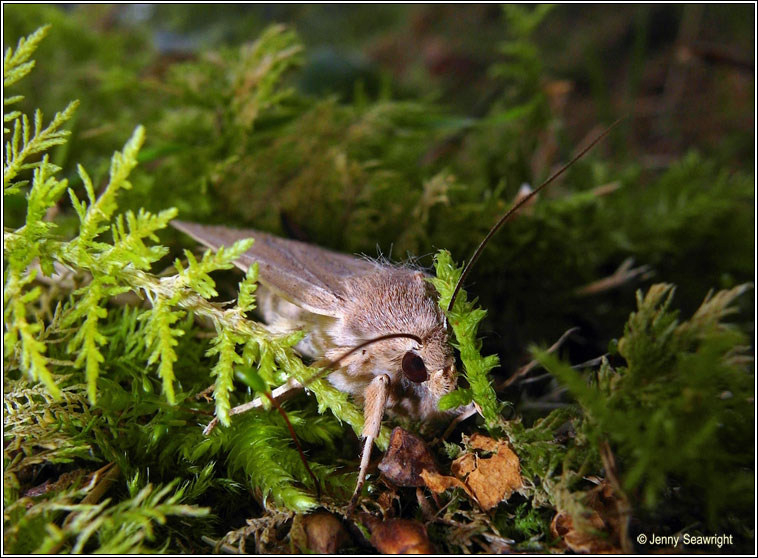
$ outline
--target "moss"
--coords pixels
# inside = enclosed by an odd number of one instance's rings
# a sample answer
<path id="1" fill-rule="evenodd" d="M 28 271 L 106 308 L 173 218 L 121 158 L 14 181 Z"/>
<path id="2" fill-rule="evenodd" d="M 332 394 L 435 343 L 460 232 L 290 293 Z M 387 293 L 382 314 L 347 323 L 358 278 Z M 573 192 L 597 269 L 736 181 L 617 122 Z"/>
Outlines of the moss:
<path id="1" fill-rule="evenodd" d="M 323 379 L 284 406 L 322 488 L 319 495 L 279 415 L 263 410 L 232 417 L 230 409 L 293 377 L 304 382 L 319 372 L 292 349 L 303 333 L 272 335 L 254 319 L 257 270 L 242 278 L 227 271 L 249 241 L 198 257 L 166 226 L 172 218 L 255 227 L 352 253 L 394 250 L 394 259 L 436 251 L 434 281 L 444 308 L 460 271 L 453 261 L 466 258 L 525 182 L 536 183 L 572 150 L 545 82 L 547 69 L 534 35 L 559 9 L 508 7 L 501 13 L 508 26 L 490 75 L 491 101 L 473 116 L 426 91 L 400 97 L 387 88 L 336 98 L 297 89 L 310 52 L 292 28 L 272 24 L 248 44 L 230 44 L 176 61 L 152 50 L 145 35 L 107 29 L 107 10 L 62 12 L 41 6 L 9 7 L 5 27 L 19 37 L 48 20 L 54 22 L 7 52 L 4 64 L 6 92 L 4 195 L 5 544 L 11 551 L 206 552 L 210 543 L 265 536 L 282 549 L 292 514 L 323 506 L 342 514 L 355 481 L 362 410 Z M 633 160 L 594 153 L 582 160 L 493 239 L 465 287 L 479 299 L 458 298 L 449 316 L 463 373 L 459 388 L 442 402 L 451 409 L 474 401 L 481 415 L 459 427 L 508 440 L 519 458 L 525 489 L 487 516 L 461 493 L 445 493 L 429 534 L 444 551 L 490 551 L 510 537 L 518 550 L 548 551 L 560 544 L 549 527 L 556 512 L 587 514 L 596 483 L 609 484 L 642 530 L 652 524 L 671 534 L 686 528 L 735 531 L 748 548 L 753 505 L 753 369 L 749 354 L 752 291 L 742 285 L 751 278 L 753 175 L 748 167 L 727 167 L 723 158 L 692 150 L 656 174 Z M 583 331 L 561 357 L 534 348 L 531 354 L 551 373 L 497 392 L 498 381 L 529 358 L 528 345 L 547 344 L 578 323 Z M 413 491 L 388 494 L 370 475 L 369 505 L 385 506 L 396 497 L 404 516 L 424 517 Z M 630 256 L 649 274 L 588 295 L 585 287 L 609 275 Z M 439 453 L 442 465 L 467 449 L 450 440 Z M 224 424 L 207 437 L 202 430 L 215 414 Z M 112 463 L 117 477 L 98 476 L 97 470 Z M 579 370 L 565 362 L 591 361 Z"/>

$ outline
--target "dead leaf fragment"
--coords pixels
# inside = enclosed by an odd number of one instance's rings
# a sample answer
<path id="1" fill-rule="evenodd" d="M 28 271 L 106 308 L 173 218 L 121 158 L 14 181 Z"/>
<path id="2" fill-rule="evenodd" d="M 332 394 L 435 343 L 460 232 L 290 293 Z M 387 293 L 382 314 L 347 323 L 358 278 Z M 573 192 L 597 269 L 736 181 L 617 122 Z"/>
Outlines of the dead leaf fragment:
<path id="1" fill-rule="evenodd" d="M 451 472 L 457 477 L 463 479 L 477 468 L 477 464 L 478 458 L 475 453 L 465 453 L 454 461 L 451 467 Z"/>
<path id="2" fill-rule="evenodd" d="M 426 471 L 421 475 L 427 487 L 438 493 L 451 488 L 461 488 L 487 512 L 524 485 L 520 472 L 520 462 L 518 457 L 510 448 L 507 442 L 495 439 L 479 434 L 473 434 L 467 442 L 471 449 L 492 452 L 492 456 L 487 458 L 479 457 L 474 451 L 466 452 L 453 462 L 451 470 L 455 477 L 451 477 Z"/>
<path id="3" fill-rule="evenodd" d="M 482 436 L 477 436 L 478 440 L 469 440 L 473 447 L 493 452 L 492 457 L 486 458 L 476 457 L 476 465 L 464 480 L 475 495 L 483 510 L 487 511 L 498 505 L 501 501 L 510 497 L 512 493 L 524 486 L 520 473 L 520 462 L 518 456 L 513 452 L 505 441 L 498 441 Z M 461 473 L 471 468 L 471 460 L 464 455 L 457 459 L 454 463 L 454 472 L 457 468 Z"/>
<path id="4" fill-rule="evenodd" d="M 558 512 L 551 523 L 551 531 L 554 536 L 561 538 L 567 547 L 574 552 L 595 554 L 602 553 L 615 553 L 620 551 L 609 541 L 602 537 L 605 526 L 599 515 L 594 511 L 589 518 L 584 518 L 585 528 L 576 528 L 571 516 L 564 512 Z"/>
<path id="5" fill-rule="evenodd" d="M 423 440 L 397 426 L 392 432 L 389 447 L 378 467 L 385 477 L 397 486 L 412 487 L 424 486 L 424 482 L 420 475 L 423 470 L 437 472 L 437 467 L 434 459 Z"/>
<path id="6" fill-rule="evenodd" d="M 616 499 L 609 484 L 604 483 L 589 491 L 585 499 L 586 509 L 578 518 L 565 511 L 558 511 L 551 524 L 551 531 L 554 536 L 560 538 L 570 550 L 579 553 L 617 553 L 621 552 L 619 540 L 619 520 L 616 503 Z"/>
<path id="7" fill-rule="evenodd" d="M 371 544 L 383 554 L 433 554 L 435 550 L 428 538 L 424 525 L 418 521 L 401 519 L 394 519 L 377 523 L 372 527 Z"/>
<path id="8" fill-rule="evenodd" d="M 386 490 L 381 490 L 381 491 L 376 499 L 376 502 L 383 517 L 392 516 L 395 503 L 400 501 L 400 497 L 397 492 L 394 486 L 389 486 L 385 483 L 383 486 L 387 488 Z"/>
<path id="9" fill-rule="evenodd" d="M 474 495 L 468 487 L 461 481 L 457 478 L 450 476 L 446 476 L 436 472 L 422 471 L 421 476 L 426 486 L 435 493 L 441 493 L 452 488 L 462 488 L 472 499 L 476 499 Z"/>
<path id="10" fill-rule="evenodd" d="M 504 441 L 494 439 L 479 433 L 475 433 L 467 439 L 471 448 L 492 452 L 496 452 L 503 445 L 508 446 Z"/>

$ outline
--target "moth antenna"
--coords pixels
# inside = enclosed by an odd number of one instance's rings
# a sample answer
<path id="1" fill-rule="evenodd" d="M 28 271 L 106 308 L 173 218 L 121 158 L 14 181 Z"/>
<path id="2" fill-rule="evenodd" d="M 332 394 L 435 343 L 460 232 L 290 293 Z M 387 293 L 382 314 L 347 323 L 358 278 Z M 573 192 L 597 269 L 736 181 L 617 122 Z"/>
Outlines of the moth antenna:
<path id="1" fill-rule="evenodd" d="M 376 337 L 360 343 L 331 361 L 328 361 L 322 365 L 317 364 L 323 369 L 302 384 L 305 387 L 315 381 L 327 374 L 332 370 L 338 367 L 341 361 L 358 351 L 366 347 L 375 343 L 391 339 L 402 338 L 406 338 L 411 339 L 420 345 L 424 343 L 421 338 L 413 334 L 403 333 L 391 333 Z"/>
<path id="2" fill-rule="evenodd" d="M 409 338 L 422 345 L 422 340 L 417 335 L 402 333 L 394 333 L 380 336 L 366 341 L 354 347 L 337 358 L 325 364 L 324 369 L 302 384 L 304 388 L 321 377 L 330 370 L 336 368 L 340 362 L 352 354 L 365 347 L 374 343 L 390 339 L 399 338 Z M 317 493 L 317 499 L 320 500 L 321 494 L 320 483 L 308 464 L 306 457 L 287 415 L 275 398 L 268 392 L 264 392 L 265 395 L 283 418 L 289 431 L 291 437 L 295 444 L 301 460 L 315 485 Z"/>
<path id="3" fill-rule="evenodd" d="M 378 342 L 390 339 L 401 338 L 408 338 L 413 340 L 420 345 L 423 343 L 422 339 L 413 334 L 403 333 L 393 333 L 376 337 L 363 342 L 347 351 L 335 359 L 324 364 L 322 370 L 309 379 L 301 383 L 302 387 L 306 387 L 326 374 L 330 371 L 338 366 L 340 362 L 349 356 L 365 347 Z M 309 475 L 313 481 L 316 489 L 318 500 L 321 496 L 321 489 L 319 481 L 308 464 L 306 457 L 292 425 L 286 413 L 270 392 L 263 392 L 263 394 L 277 410 L 284 420 L 290 435 L 296 446 L 299 456 Z M 208 434 L 218 421 L 216 417 L 205 430 L 203 434 Z"/>
<path id="4" fill-rule="evenodd" d="M 447 313 L 452 310 L 454 303 L 463 283 L 473 266 L 477 261 L 489 241 L 506 221 L 523 206 L 543 189 L 550 184 L 581 158 L 598 143 L 610 133 L 624 118 L 623 117 L 617 120 L 606 129 L 567 163 L 552 175 L 539 186 L 527 195 L 522 198 L 507 211 L 489 231 L 480 243 L 474 252 L 471 258 L 464 268 L 458 281 L 455 287 L 447 308 Z"/>
<path id="5" fill-rule="evenodd" d="M 286 413 L 278 402 L 269 391 L 261 392 L 271 403 L 277 410 L 284 420 L 290 435 L 295 444 L 301 460 L 307 472 L 313 481 L 317 492 L 317 499 L 321 499 L 321 489 L 319 481 L 308 464 L 306 457 L 297 437 L 293 427 Z M 202 433 L 207 436 L 215 427 L 220 420 L 216 416 L 206 427 Z M 253 407 L 246 404 L 233 408 L 230 414 L 238 414 L 249 410 Z"/>
<path id="6" fill-rule="evenodd" d="M 317 494 L 317 500 L 321 500 L 321 490 L 319 481 L 309 466 L 303 450 L 296 435 L 293 427 L 286 413 L 272 395 L 268 392 L 264 392 L 264 395 L 268 398 L 271 403 L 277 410 L 284 420 L 289 431 L 291 437 L 295 444 L 301 460 L 305 467 L 307 472 L 314 482 Z"/>
<path id="7" fill-rule="evenodd" d="M 333 369 L 337 367 L 342 360 L 369 345 L 385 340 L 399 338 L 408 338 L 413 340 L 420 345 L 424 343 L 421 338 L 413 334 L 403 333 L 392 333 L 376 337 L 368 340 L 352 348 L 335 359 L 328 362 L 325 366 L 326 369 Z"/>

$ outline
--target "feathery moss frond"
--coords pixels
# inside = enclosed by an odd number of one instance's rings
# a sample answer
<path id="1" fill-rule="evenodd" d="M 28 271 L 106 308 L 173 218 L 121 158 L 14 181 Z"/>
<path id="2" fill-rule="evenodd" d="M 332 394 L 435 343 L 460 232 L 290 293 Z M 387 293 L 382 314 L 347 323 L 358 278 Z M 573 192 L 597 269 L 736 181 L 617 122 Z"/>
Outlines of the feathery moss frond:
<path id="1" fill-rule="evenodd" d="M 244 278 L 239 284 L 237 306 L 241 313 L 250 312 L 256 308 L 256 301 L 255 294 L 257 289 L 257 285 L 259 269 L 258 263 L 256 262 L 251 266 L 249 267 Z"/>
<path id="2" fill-rule="evenodd" d="M 283 74 L 303 61 L 300 55 L 303 49 L 295 32 L 282 25 L 274 25 L 267 28 L 254 43 L 241 49 L 239 64 L 233 69 L 231 89 L 234 93 L 231 106 L 236 115 L 237 124 L 245 131 L 251 128 L 261 112 L 280 103 L 288 97 L 292 96 L 293 92 L 291 88 L 281 89 L 280 84 Z"/>
<path id="3" fill-rule="evenodd" d="M 141 208 L 136 216 L 131 210 L 126 213 L 126 228 L 124 224 L 124 215 L 118 215 L 116 222 L 112 227 L 113 246 L 104 252 L 101 258 L 105 261 L 112 260 L 116 266 L 118 262 L 129 261 L 136 269 L 149 270 L 152 264 L 158 261 L 168 252 L 167 248 L 157 245 L 148 246 L 143 242 L 147 238 L 157 243 L 158 239 L 154 232 L 164 229 L 177 213 L 175 207 L 154 215 Z"/>
<path id="4" fill-rule="evenodd" d="M 19 39 L 15 52 L 9 46 L 5 51 L 3 67 L 4 87 L 7 87 L 17 82 L 25 76 L 34 68 L 35 61 L 29 60 L 37 48 L 39 44 L 49 31 L 51 26 L 47 25 L 38 29 L 27 37 L 23 37 Z"/>
<path id="5" fill-rule="evenodd" d="M 68 344 L 68 353 L 77 354 L 75 365 L 80 366 L 85 363 L 89 399 L 94 404 L 97 397 L 97 389 L 96 384 L 100 369 L 100 364 L 105 360 L 98 347 L 107 342 L 107 338 L 97 329 L 99 320 L 107 317 L 107 309 L 102 306 L 102 299 L 107 296 L 109 289 L 106 283 L 110 282 L 108 278 L 95 278 L 84 288 L 74 294 L 84 294 L 63 321 L 63 327 L 71 326 L 83 317 L 84 321 L 79 326 L 75 335 Z"/>
<path id="6" fill-rule="evenodd" d="M 734 439 L 755 439 L 740 417 L 752 410 L 753 404 L 746 396 L 751 390 L 753 380 L 744 360 L 735 359 L 735 348 L 744 343 L 744 334 L 719 322 L 734 309 L 730 306 L 749 286 L 743 285 L 708 296 L 690 320 L 680 323 L 677 313 L 670 310 L 673 292 L 672 285 L 656 284 L 645 295 L 637 293 L 638 310 L 630 315 L 623 336 L 617 343 L 618 353 L 626 365 L 612 367 L 606 358 L 589 383 L 583 374 L 542 351 L 535 351 L 535 357 L 568 387 L 585 413 L 588 430 L 595 443 L 607 439 L 614 443 L 620 459 L 625 460 L 623 487 L 630 491 L 642 489 L 645 504 L 652 508 L 660 499 L 669 479 L 673 477 L 689 486 L 694 486 L 707 507 L 709 521 L 714 522 L 720 511 L 750 505 L 743 492 L 752 477 L 748 470 L 752 463 L 753 448 L 734 446 Z M 702 485 L 702 478 L 722 478 L 718 485 Z M 700 458 L 705 452 L 711 456 L 707 461 Z M 731 470 L 728 480 L 722 475 Z"/>
<path id="7" fill-rule="evenodd" d="M 20 341 L 20 361 L 22 370 L 34 381 L 42 381 L 55 397 L 60 396 L 60 389 L 55 382 L 46 357 L 46 345 L 37 338 L 43 327 L 41 323 L 29 323 L 27 316 L 27 305 L 39 298 L 40 291 L 37 287 L 23 294 L 24 288 L 34 280 L 37 274 L 36 269 L 23 276 L 14 270 L 10 270 L 7 274 L 4 292 L 4 302 L 5 306 L 4 319 L 7 326 L 4 336 L 4 349 L 9 352 L 16 350 Z"/>
<path id="8" fill-rule="evenodd" d="M 275 505 L 301 512 L 314 508 L 317 504 L 316 500 L 302 488 L 296 485 L 303 481 L 312 484 L 305 470 L 299 454 L 292 446 L 292 440 L 277 414 L 257 412 L 238 418 L 239 423 L 234 425 L 234 432 L 228 444 L 229 454 L 229 464 L 232 471 L 244 471 L 253 487 L 261 491 L 264 506 L 270 497 L 274 500 Z M 320 478 L 327 472 L 312 466 Z M 334 472 L 331 467 L 328 472 Z"/>
<path id="9" fill-rule="evenodd" d="M 243 364 L 244 360 L 236 351 L 236 345 L 245 342 L 242 337 L 222 327 L 212 342 L 212 348 L 207 351 L 206 356 L 219 355 L 217 363 L 210 373 L 216 378 L 214 392 L 214 397 L 216 404 L 216 415 L 223 426 L 230 426 L 229 413 L 231 406 L 229 396 L 233 389 L 234 369 L 234 364 Z"/>
<path id="10" fill-rule="evenodd" d="M 177 338 L 183 335 L 185 331 L 173 326 L 184 316 L 185 312 L 180 310 L 173 310 L 166 298 L 158 297 L 154 301 L 152 310 L 140 316 L 140 320 L 146 320 L 145 343 L 152 351 L 148 360 L 148 365 L 159 361 L 158 374 L 162 381 L 164 394 L 171 405 L 175 404 L 175 395 L 173 383 L 175 378 L 173 366 L 178 359 L 175 348 L 178 344 Z"/>
<path id="11" fill-rule="evenodd" d="M 489 428 L 493 428 L 497 424 L 502 404 L 498 400 L 489 378 L 489 372 L 500 364 L 497 355 L 482 357 L 480 353 L 481 343 L 476 336 L 478 325 L 487 312 L 475 306 L 475 302 L 467 302 L 465 290 L 460 289 L 448 319 L 454 333 L 466 377 L 470 386 L 470 390 L 457 390 L 443 398 L 440 407 L 451 408 L 457 404 L 466 404 L 473 398 L 480 408 Z M 436 276 L 430 280 L 439 293 L 439 306 L 446 310 L 462 269 L 454 267 L 449 251 L 441 250 L 435 256 L 435 266 Z"/>
<path id="12" fill-rule="evenodd" d="M 206 298 L 211 298 L 218 295 L 215 289 L 215 283 L 208 273 L 212 271 L 232 268 L 236 259 L 250 248 L 255 240 L 252 239 L 243 239 L 235 242 L 232 246 L 227 248 L 222 246 L 216 251 L 207 250 L 199 263 L 190 251 L 184 250 L 187 258 L 187 266 L 186 270 L 178 259 L 175 263 L 179 276 L 185 284 Z"/>
<path id="13" fill-rule="evenodd" d="M 48 210 L 56 205 L 67 186 L 67 180 L 59 180 L 54 176 L 60 169 L 48 162 L 48 156 L 45 154 L 40 164 L 33 172 L 32 186 L 27 196 L 27 214 L 24 226 L 18 231 L 18 240 L 27 250 L 9 250 L 13 256 L 11 263 L 12 268 L 19 270 L 27 267 L 32 260 L 38 257 L 40 267 L 48 276 L 52 271 L 52 263 L 49 252 L 49 232 L 57 226 L 53 223 L 44 219 Z"/>
<path id="14" fill-rule="evenodd" d="M 26 163 L 27 159 L 34 155 L 47 151 L 53 146 L 65 143 L 70 132 L 59 128 L 72 117 L 78 105 L 78 101 L 72 101 L 63 111 L 58 112 L 46 128 L 42 128 L 43 117 L 41 111 L 36 110 L 34 120 L 34 128 L 33 133 L 28 118 L 24 113 L 15 119 L 13 133 L 11 139 L 5 146 L 4 179 L 4 193 L 9 194 L 19 191 L 19 185 L 12 182 L 22 170 L 36 167 L 39 163 Z"/>
<path id="15" fill-rule="evenodd" d="M 155 526 L 165 525 L 171 517 L 203 517 L 209 514 L 209 509 L 181 503 L 187 486 L 177 487 L 178 479 L 168 484 L 155 486 L 149 483 L 138 491 L 131 490 L 130 498 L 115 503 L 108 498 L 99 503 L 86 503 L 85 496 L 93 491 L 93 486 L 62 491 L 31 507 L 28 513 L 13 525 L 12 531 L 6 534 L 6 550 L 16 553 L 38 552 L 43 553 L 94 553 L 117 554 L 154 552 L 159 549 L 145 546 L 155 540 Z M 26 504 L 25 499 L 16 501 L 16 506 Z M 60 519 L 65 515 L 66 519 L 61 527 Z M 129 483 L 130 490 L 136 484 Z"/>
<path id="16" fill-rule="evenodd" d="M 77 461 L 97 461 L 92 441 L 80 435 L 81 430 L 92 426 L 94 419 L 87 404 L 84 386 L 76 385 L 63 388 L 58 396 L 54 396 L 44 385 L 29 386 L 24 379 L 13 382 L 6 379 L 3 401 L 4 407 L 4 432 L 5 436 L 3 477 L 6 491 L 5 502 L 9 503 L 19 496 L 17 492 L 22 484 L 21 480 L 27 477 L 37 468 L 45 464 L 67 464 Z"/>
<path id="17" fill-rule="evenodd" d="M 145 132 L 143 126 L 138 126 L 122 150 L 114 153 L 111 160 L 109 181 L 100 196 L 96 198 L 91 181 L 80 166 L 80 171 L 89 199 L 89 208 L 82 202 L 76 203 L 81 221 L 79 236 L 71 244 L 73 249 L 84 249 L 86 245 L 107 228 L 111 217 L 117 208 L 116 200 L 120 189 L 131 189 L 131 184 L 128 180 L 129 174 L 137 164 L 137 155 L 144 141 Z M 72 199 L 76 197 L 71 190 Z"/>

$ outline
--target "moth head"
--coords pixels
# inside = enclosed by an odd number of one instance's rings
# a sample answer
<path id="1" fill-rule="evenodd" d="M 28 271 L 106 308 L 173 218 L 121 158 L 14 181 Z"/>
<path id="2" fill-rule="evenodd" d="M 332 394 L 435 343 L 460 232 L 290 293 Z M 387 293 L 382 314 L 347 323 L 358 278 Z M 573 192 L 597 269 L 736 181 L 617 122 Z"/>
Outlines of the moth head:
<path id="1" fill-rule="evenodd" d="M 410 383 L 425 386 L 427 391 L 434 397 L 438 398 L 454 389 L 457 382 L 457 376 L 454 358 L 445 329 L 439 328 L 434 330 L 424 337 L 419 344 L 405 351 L 400 361 L 400 367 L 403 375 Z"/>
<path id="2" fill-rule="evenodd" d="M 411 385 L 422 387 L 438 398 L 456 388 L 457 374 L 455 367 L 455 361 L 444 326 L 433 330 L 422 338 L 414 334 L 406 333 L 393 333 L 374 337 L 352 348 L 326 364 L 326 370 L 333 370 L 343 365 L 353 357 L 360 353 L 365 354 L 368 346 L 380 343 L 385 346 L 374 353 L 374 357 L 381 355 L 378 359 L 388 366 L 396 366 L 402 377 Z"/>
<path id="3" fill-rule="evenodd" d="M 439 427 L 441 422 L 449 418 L 448 412 L 438 410 L 440 398 L 454 390 L 457 384 L 457 374 L 454 355 L 446 335 L 439 335 L 426 336 L 418 343 L 412 340 L 404 340 L 394 358 L 395 377 L 398 381 L 395 388 L 401 395 L 392 411 L 397 414 L 422 419 L 418 425 L 421 432 L 432 431 Z"/>

